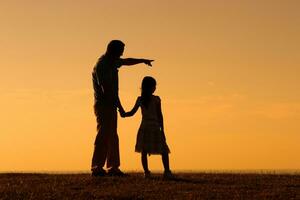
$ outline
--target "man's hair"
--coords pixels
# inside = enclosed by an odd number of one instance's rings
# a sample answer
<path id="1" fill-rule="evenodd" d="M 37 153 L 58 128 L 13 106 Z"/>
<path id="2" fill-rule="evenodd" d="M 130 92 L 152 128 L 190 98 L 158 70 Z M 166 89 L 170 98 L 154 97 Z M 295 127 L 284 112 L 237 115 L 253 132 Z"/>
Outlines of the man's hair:
<path id="1" fill-rule="evenodd" d="M 106 54 L 106 55 L 111 56 L 120 56 L 122 51 L 124 50 L 124 48 L 125 44 L 122 41 L 118 40 L 114 40 L 110 41 L 110 42 L 107 47 Z"/>

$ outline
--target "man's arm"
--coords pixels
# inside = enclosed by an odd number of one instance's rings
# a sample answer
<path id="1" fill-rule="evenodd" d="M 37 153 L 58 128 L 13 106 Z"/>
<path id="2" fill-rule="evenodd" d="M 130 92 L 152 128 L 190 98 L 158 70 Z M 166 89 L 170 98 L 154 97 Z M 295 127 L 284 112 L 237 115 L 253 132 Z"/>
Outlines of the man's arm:
<path id="1" fill-rule="evenodd" d="M 138 64 L 143 63 L 149 66 L 153 66 L 152 65 L 151 61 L 152 63 L 154 60 L 147 59 L 143 59 L 129 58 L 123 58 L 125 59 L 120 59 L 121 65 L 128 65 L 126 66 L 134 65 Z"/>

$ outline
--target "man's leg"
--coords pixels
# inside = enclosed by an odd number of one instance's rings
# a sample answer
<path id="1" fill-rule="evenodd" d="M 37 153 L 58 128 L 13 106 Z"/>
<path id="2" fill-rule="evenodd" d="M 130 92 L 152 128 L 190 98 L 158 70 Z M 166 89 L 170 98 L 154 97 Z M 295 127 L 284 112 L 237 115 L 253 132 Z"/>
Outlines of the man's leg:
<path id="1" fill-rule="evenodd" d="M 96 104 L 94 108 L 97 121 L 97 134 L 94 145 L 94 151 L 92 161 L 92 171 L 102 170 L 104 166 L 107 156 L 108 143 L 109 137 L 108 139 L 109 128 L 110 128 L 108 123 L 109 121 L 107 120 L 109 116 L 107 116 L 107 112 L 102 108 L 98 105 Z"/>
<path id="2" fill-rule="evenodd" d="M 110 129 L 108 145 L 107 162 L 107 168 L 109 168 L 118 169 L 120 165 L 119 145 L 119 140 L 117 132 L 117 112 L 116 108 L 114 108 L 111 110 Z"/>

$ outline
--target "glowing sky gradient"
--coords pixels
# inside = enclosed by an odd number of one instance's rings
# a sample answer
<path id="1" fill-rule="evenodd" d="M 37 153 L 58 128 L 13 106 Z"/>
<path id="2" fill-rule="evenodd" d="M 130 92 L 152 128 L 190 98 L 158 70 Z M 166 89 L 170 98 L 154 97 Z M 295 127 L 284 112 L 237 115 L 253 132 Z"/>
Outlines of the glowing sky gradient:
<path id="1" fill-rule="evenodd" d="M 1 57 L 0 62 L 0 156 L 1 160 L 0 171 L 53 170 L 89 170 L 96 130 L 96 123 L 92 108 L 93 98 L 91 71 L 97 59 L 105 50 L 107 43 L 113 39 L 120 39 L 126 43 L 124 57 L 155 58 L 153 69 L 141 65 L 120 69 L 120 96 L 126 110 L 131 109 L 138 95 L 141 81 L 145 75 L 154 76 L 158 82 L 156 94 L 161 97 L 165 121 L 167 140 L 171 150 L 170 161 L 172 169 L 194 170 L 235 169 L 300 169 L 300 36 L 300 1 L 296 0 L 279 1 L 275 0 L 175 0 L 171 1 L 109 0 L 42 0 L 2 0 L 0 4 L 1 33 L 0 42 Z M 140 155 L 134 152 L 135 139 L 141 116 L 139 111 L 135 117 L 128 119 L 119 119 L 119 132 L 121 156 L 121 168 L 127 170 L 141 170 Z M 151 156 L 149 162 L 150 169 L 163 169 L 159 156 Z"/>

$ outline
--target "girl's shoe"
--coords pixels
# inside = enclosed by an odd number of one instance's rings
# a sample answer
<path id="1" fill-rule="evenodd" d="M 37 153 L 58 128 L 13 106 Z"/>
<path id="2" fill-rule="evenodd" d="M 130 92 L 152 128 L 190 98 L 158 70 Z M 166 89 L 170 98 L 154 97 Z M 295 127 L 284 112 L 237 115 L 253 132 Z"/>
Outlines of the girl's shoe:
<path id="1" fill-rule="evenodd" d="M 151 172 L 150 171 L 146 171 L 145 173 L 144 171 L 144 177 L 147 179 L 151 178 Z"/>
<path id="2" fill-rule="evenodd" d="M 173 179 L 174 179 L 174 176 L 170 170 L 169 171 L 165 171 L 163 175 L 163 178 L 168 180 Z"/>

